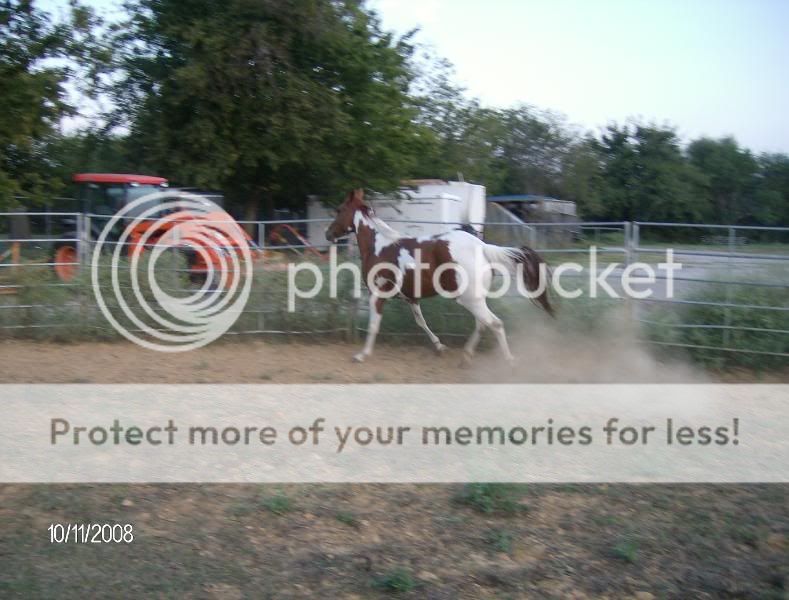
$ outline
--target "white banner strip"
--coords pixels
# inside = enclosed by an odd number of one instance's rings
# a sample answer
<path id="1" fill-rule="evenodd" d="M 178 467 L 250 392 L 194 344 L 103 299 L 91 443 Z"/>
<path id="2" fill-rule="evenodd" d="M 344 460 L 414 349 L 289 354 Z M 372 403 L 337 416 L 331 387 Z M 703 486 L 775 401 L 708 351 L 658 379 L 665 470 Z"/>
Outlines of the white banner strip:
<path id="1" fill-rule="evenodd" d="M 789 482 L 789 385 L 646 385 L 0 385 L 0 482 L 462 482 Z"/>

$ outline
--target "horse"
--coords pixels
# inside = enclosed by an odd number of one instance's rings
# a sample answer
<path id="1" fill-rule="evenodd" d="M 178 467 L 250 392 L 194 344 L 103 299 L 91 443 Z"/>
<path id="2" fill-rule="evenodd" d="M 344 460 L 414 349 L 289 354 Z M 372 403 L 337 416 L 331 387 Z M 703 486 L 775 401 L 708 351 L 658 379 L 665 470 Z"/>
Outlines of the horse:
<path id="1" fill-rule="evenodd" d="M 369 324 L 363 349 L 353 357 L 355 362 L 362 362 L 372 354 L 386 299 L 397 294 L 409 304 L 417 325 L 424 330 L 437 353 L 443 353 L 447 348 L 426 324 L 419 303 L 420 299 L 435 296 L 441 291 L 452 297 L 475 317 L 475 327 L 464 348 L 464 362 L 470 364 L 484 327 L 492 331 L 506 360 L 513 364 L 514 358 L 510 351 L 502 322 L 487 306 L 486 298 L 491 284 L 493 266 L 503 267 L 520 275 L 532 299 L 550 315 L 555 315 L 547 290 L 548 270 L 544 260 L 537 252 L 526 246 L 518 248 L 489 245 L 467 230 L 457 229 L 436 236 L 414 238 L 401 235 L 376 215 L 371 207 L 365 203 L 363 190 L 357 189 L 348 193 L 344 202 L 338 207 L 336 217 L 326 230 L 326 239 L 332 243 L 355 232 L 361 259 L 362 273 L 369 290 Z M 465 286 L 457 280 L 463 274 Z"/>

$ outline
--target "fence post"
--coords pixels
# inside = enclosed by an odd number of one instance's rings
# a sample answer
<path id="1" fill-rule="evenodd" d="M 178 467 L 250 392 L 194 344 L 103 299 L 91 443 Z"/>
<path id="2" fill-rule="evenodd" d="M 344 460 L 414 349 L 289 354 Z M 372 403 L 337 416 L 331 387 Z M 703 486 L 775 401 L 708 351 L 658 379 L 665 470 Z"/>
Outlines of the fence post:
<path id="1" fill-rule="evenodd" d="M 170 270 L 171 270 L 170 280 L 169 284 L 172 286 L 171 293 L 173 295 L 178 288 L 180 281 L 180 277 L 179 273 L 180 265 L 179 257 L 180 233 L 179 227 L 177 225 L 170 231 L 173 231 L 173 237 L 170 248 L 171 264 Z M 146 254 L 146 258 L 150 260 L 153 248 L 143 250 Z M 154 279 L 156 279 L 155 268 L 152 272 Z M 149 281 L 149 285 L 153 286 L 156 281 Z"/>
<path id="2" fill-rule="evenodd" d="M 86 293 L 85 286 L 90 284 L 92 278 L 88 271 L 90 267 L 89 237 L 90 227 L 90 216 L 79 212 L 76 217 L 77 233 L 77 259 L 78 263 L 77 270 L 78 276 L 77 278 L 79 311 L 80 315 L 80 325 L 85 326 L 87 308 L 86 303 Z"/>
<path id="3" fill-rule="evenodd" d="M 638 223 L 634 222 L 631 225 L 630 237 L 631 237 L 630 249 L 629 264 L 639 261 L 639 253 L 638 249 L 640 246 L 640 227 Z"/>
<path id="4" fill-rule="evenodd" d="M 259 222 L 257 230 L 258 236 L 257 242 L 262 252 L 265 248 L 265 244 L 266 222 Z"/>
<path id="5" fill-rule="evenodd" d="M 731 225 L 728 229 L 728 258 L 727 263 L 729 276 L 727 276 L 727 280 L 731 280 L 731 275 L 733 271 L 733 254 L 736 249 L 736 231 Z M 727 305 L 724 311 L 724 323 L 725 327 L 723 331 L 723 343 L 725 348 L 731 347 L 731 331 L 729 328 L 731 325 L 731 307 Z M 732 284 L 726 283 L 726 305 L 732 304 Z"/>
<path id="6" fill-rule="evenodd" d="M 261 255 L 259 264 L 261 265 L 260 270 L 260 277 L 265 277 L 266 227 L 266 222 L 258 222 L 257 233 L 258 240 L 257 240 Z M 265 332 L 265 317 L 264 312 L 266 304 L 265 299 L 265 291 L 267 287 L 263 281 L 259 286 L 260 294 L 259 302 L 257 307 L 256 326 L 259 332 Z M 253 285 L 256 274 L 253 263 Z"/>
<path id="7" fill-rule="evenodd" d="M 78 270 L 82 269 L 84 265 L 84 237 L 83 233 L 84 227 L 84 220 L 87 216 L 79 212 L 76 216 L 75 222 L 76 224 L 76 240 L 77 252 Z"/>
<path id="8" fill-rule="evenodd" d="M 630 234 L 631 240 L 630 244 L 631 246 L 629 260 L 629 265 L 639 261 L 640 258 L 638 249 L 640 246 L 640 225 L 636 222 L 631 223 L 631 230 Z M 631 301 L 631 318 L 635 324 L 638 317 L 637 301 L 634 297 Z"/>
<path id="9" fill-rule="evenodd" d="M 632 222 L 624 222 L 623 227 L 624 244 L 625 256 L 625 262 L 626 266 L 630 264 L 630 259 L 632 243 L 631 236 L 631 230 Z"/>
<path id="10" fill-rule="evenodd" d="M 634 242 L 633 244 L 634 222 L 624 222 L 623 227 L 623 231 L 625 246 L 625 267 L 629 266 L 633 262 Z M 637 316 L 635 302 L 633 298 L 627 295 L 626 298 L 631 323 L 634 324 Z"/>

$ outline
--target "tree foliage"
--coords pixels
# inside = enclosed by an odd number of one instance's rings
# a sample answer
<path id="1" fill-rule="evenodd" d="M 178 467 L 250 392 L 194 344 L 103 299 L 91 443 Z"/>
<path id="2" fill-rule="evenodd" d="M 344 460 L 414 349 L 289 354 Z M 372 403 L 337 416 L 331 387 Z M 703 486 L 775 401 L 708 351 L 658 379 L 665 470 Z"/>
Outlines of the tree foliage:
<path id="1" fill-rule="evenodd" d="M 614 220 L 673 221 L 698 221 L 704 213 L 704 207 L 700 198 L 694 194 L 694 186 L 699 182 L 699 174 L 684 158 L 676 132 L 672 129 L 635 123 L 622 126 L 609 125 L 594 145 L 601 159 L 601 176 L 598 181 L 600 202 L 596 218 Z"/>
<path id="2" fill-rule="evenodd" d="M 560 193 L 563 167 L 572 137 L 562 118 L 552 113 L 541 111 L 526 104 L 506 109 L 483 108 L 477 100 L 466 98 L 462 89 L 452 84 L 449 69 L 441 62 L 437 72 L 433 72 L 416 97 L 420 111 L 419 122 L 427 128 L 429 143 L 424 145 L 417 175 L 423 177 L 455 178 L 459 173 L 467 180 L 486 184 L 489 194 L 531 193 L 548 195 Z"/>
<path id="3" fill-rule="evenodd" d="M 413 167 L 419 135 L 407 90 L 411 77 L 408 66 L 409 42 L 382 31 L 377 19 L 354 0 L 282 2 L 278 0 L 141 0 L 131 5 L 131 21 L 118 32 L 118 45 L 124 49 L 119 64 L 123 78 L 116 90 L 118 117 L 131 127 L 130 144 L 141 168 L 167 173 L 176 180 L 200 186 L 219 187 L 255 206 L 261 199 L 269 204 L 302 198 L 308 193 L 335 194 L 355 186 L 392 187 Z"/>
<path id="4" fill-rule="evenodd" d="M 789 157 L 785 154 L 755 155 L 731 138 L 695 140 L 685 147 L 674 128 L 635 121 L 607 126 L 597 134 L 579 131 L 559 115 L 524 104 L 506 108 L 484 106 L 457 85 L 450 64 L 414 42 L 414 31 L 399 38 L 383 30 L 377 16 L 360 0 L 127 0 L 125 20 L 110 28 L 108 44 L 100 41 L 108 31 L 91 13 L 73 1 L 68 22 L 55 22 L 29 0 L 0 0 L 0 203 L 9 204 L 16 193 L 42 198 L 56 194 L 74 171 L 134 171 L 164 175 L 176 184 L 222 189 L 230 201 L 245 205 L 248 217 L 272 215 L 273 207 L 302 207 L 308 193 L 334 199 L 353 186 L 392 190 L 403 178 L 463 178 L 486 185 L 489 194 L 540 194 L 576 201 L 581 218 L 601 220 L 700 221 L 739 224 L 789 225 Z M 57 123 L 77 110 L 69 101 L 69 88 L 85 94 L 105 94 L 113 107 L 102 127 L 61 135 Z"/>
<path id="5" fill-rule="evenodd" d="M 0 136 L 0 205 L 14 205 L 16 196 L 21 195 L 40 199 L 49 197 L 63 189 L 63 179 L 54 169 L 49 145 L 62 118 L 74 114 L 77 110 L 69 103 L 66 85 L 79 72 L 81 82 L 97 78 L 104 53 L 93 34 L 99 22 L 89 10 L 72 1 L 68 22 L 54 23 L 49 15 L 36 7 L 31 0 L 3 0 L 0 4 Z"/>
<path id="6" fill-rule="evenodd" d="M 759 214 L 759 222 L 774 225 L 789 226 L 789 155 L 774 153 L 762 155 L 759 160 L 759 190 L 760 196 L 755 204 Z"/>
<path id="7" fill-rule="evenodd" d="M 754 208 L 756 185 L 757 162 L 750 152 L 740 148 L 733 138 L 728 137 L 718 140 L 704 138 L 694 141 L 688 148 L 689 161 L 704 174 L 703 194 L 710 200 L 712 210 L 726 223 L 750 222 Z"/>

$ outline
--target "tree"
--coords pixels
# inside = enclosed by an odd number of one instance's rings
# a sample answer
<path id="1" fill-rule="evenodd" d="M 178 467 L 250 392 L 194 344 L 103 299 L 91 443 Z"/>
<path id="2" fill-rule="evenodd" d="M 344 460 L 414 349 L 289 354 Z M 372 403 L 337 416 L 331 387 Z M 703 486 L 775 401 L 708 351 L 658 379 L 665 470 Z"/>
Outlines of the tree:
<path id="1" fill-rule="evenodd" d="M 789 157 L 785 154 L 765 154 L 758 159 L 760 184 L 759 189 L 759 200 L 756 204 L 759 208 L 761 223 L 778 226 L 789 226 Z"/>
<path id="2" fill-rule="evenodd" d="M 0 107 L 0 205 L 14 205 L 16 195 L 24 195 L 40 201 L 56 194 L 63 186 L 62 178 L 54 172 L 47 148 L 59 122 L 65 116 L 76 113 L 67 100 L 66 84 L 78 68 L 70 59 L 79 59 L 84 80 L 89 83 L 98 73 L 104 50 L 91 34 L 98 21 L 88 9 L 72 2 L 69 22 L 54 24 L 46 13 L 36 8 L 31 0 L 2 0 L 0 7 Z"/>
<path id="3" fill-rule="evenodd" d="M 596 146 L 595 140 L 590 137 L 585 137 L 570 144 L 565 156 L 561 176 L 561 198 L 576 202 L 577 213 L 584 218 L 595 218 L 603 214 L 603 160 Z"/>
<path id="4" fill-rule="evenodd" d="M 119 65 L 122 77 L 114 92 L 118 109 L 115 122 L 131 126 L 130 152 L 140 157 L 139 167 L 166 174 L 180 183 L 225 189 L 229 196 L 243 201 L 248 217 L 254 217 L 261 205 L 269 218 L 275 203 L 283 206 L 312 192 L 332 196 L 356 186 L 390 189 L 413 167 L 413 148 L 421 142 L 414 120 L 416 112 L 406 93 L 412 76 L 408 68 L 409 42 L 381 31 L 378 19 L 353 0 L 318 1 L 240 0 L 139 0 L 130 6 L 132 20 L 119 29 L 116 37 L 122 56 Z"/>
<path id="5" fill-rule="evenodd" d="M 418 163 L 423 166 L 422 176 L 453 178 L 461 172 L 465 179 L 486 185 L 489 194 L 518 194 L 527 193 L 553 195 L 561 192 L 562 168 L 573 136 L 561 118 L 549 112 L 542 112 L 528 105 L 505 109 L 484 108 L 475 100 L 469 100 L 445 78 L 437 77 L 437 85 L 419 97 L 420 122 L 428 128 L 433 137 L 434 144 L 425 146 L 427 153 Z"/>
<path id="6" fill-rule="evenodd" d="M 622 126 L 609 125 L 595 145 L 603 163 L 600 196 L 602 200 L 598 218 L 616 220 L 639 220 L 691 222 L 700 220 L 706 209 L 704 199 L 696 196 L 693 189 L 701 183 L 700 173 L 685 161 L 676 132 L 670 128 L 635 123 Z"/>
<path id="7" fill-rule="evenodd" d="M 134 170 L 132 162 L 128 156 L 124 137 L 106 133 L 98 129 L 91 129 L 67 134 L 55 135 L 48 138 L 45 145 L 44 150 L 53 173 L 63 181 L 68 181 L 75 172 L 111 172 L 122 173 Z"/>
<path id="8" fill-rule="evenodd" d="M 562 169 L 571 140 L 571 135 L 562 117 L 547 111 L 540 111 L 528 105 L 523 105 L 501 111 L 502 127 L 504 132 L 499 153 L 504 163 L 506 173 L 500 193 L 510 194 L 525 193 L 553 196 L 560 194 Z"/>
<path id="9" fill-rule="evenodd" d="M 704 138 L 693 141 L 688 148 L 689 161 L 705 176 L 699 191 L 709 199 L 711 209 L 707 216 L 717 222 L 728 224 L 748 223 L 753 222 L 758 209 L 755 198 L 757 187 L 756 177 L 758 169 L 757 163 L 750 151 L 740 148 L 735 139 L 728 137 L 717 140 Z"/>
<path id="10" fill-rule="evenodd" d="M 485 184 L 489 194 L 501 193 L 507 173 L 502 144 L 506 131 L 500 114 L 497 110 L 483 108 L 473 101 L 446 107 L 440 119 L 431 121 L 429 131 L 435 141 L 434 145 L 427 147 L 428 153 L 418 161 L 420 167 L 419 176 L 452 179 L 462 176 L 466 181 Z"/>

